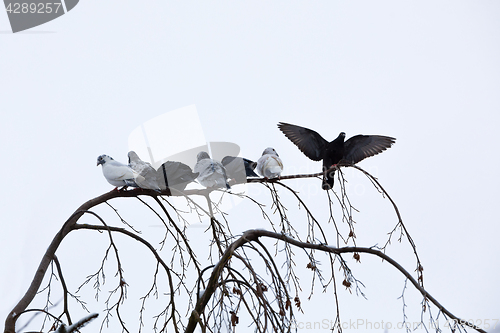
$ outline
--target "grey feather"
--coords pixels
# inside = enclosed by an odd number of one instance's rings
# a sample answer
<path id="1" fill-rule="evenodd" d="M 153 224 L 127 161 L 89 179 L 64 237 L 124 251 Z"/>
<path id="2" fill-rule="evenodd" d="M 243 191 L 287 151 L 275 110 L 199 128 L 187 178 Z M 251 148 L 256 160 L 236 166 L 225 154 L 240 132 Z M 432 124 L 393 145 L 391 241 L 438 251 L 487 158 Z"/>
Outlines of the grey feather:
<path id="1" fill-rule="evenodd" d="M 266 148 L 257 163 L 257 172 L 262 176 L 269 179 L 273 178 L 280 177 L 281 173 L 283 169 L 283 164 L 279 156 L 274 148 Z"/>
<path id="2" fill-rule="evenodd" d="M 224 167 L 220 162 L 210 159 L 209 155 L 205 152 L 200 152 L 197 156 L 197 162 L 194 168 L 194 172 L 199 174 L 197 178 L 198 182 L 202 185 L 208 188 L 221 188 L 225 187 L 230 190 L 230 187 L 227 181 L 227 176 L 226 171 Z"/>
<path id="3" fill-rule="evenodd" d="M 135 181 L 140 188 L 154 190 L 158 192 L 162 192 L 161 191 L 158 181 L 157 174 L 156 170 L 152 167 L 150 163 L 142 161 L 139 157 L 133 150 L 128 153 L 129 161 L 129 166 L 142 177 L 138 177 Z"/>

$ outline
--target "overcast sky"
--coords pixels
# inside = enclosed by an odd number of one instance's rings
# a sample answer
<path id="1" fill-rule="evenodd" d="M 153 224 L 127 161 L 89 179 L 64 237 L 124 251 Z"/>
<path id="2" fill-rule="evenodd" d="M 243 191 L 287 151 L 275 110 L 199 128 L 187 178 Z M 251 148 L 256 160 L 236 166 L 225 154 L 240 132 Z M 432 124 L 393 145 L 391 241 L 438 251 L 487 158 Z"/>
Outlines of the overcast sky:
<path id="1" fill-rule="evenodd" d="M 360 166 L 374 173 L 396 202 L 418 249 L 425 271 L 425 288 L 456 315 L 477 321 L 500 319 L 498 279 L 500 275 L 500 221 L 497 210 L 500 199 L 498 136 L 500 105 L 500 1 L 348 1 L 144 2 L 82 0 L 69 14 L 24 32 L 12 34 L 6 12 L 0 10 L 0 134 L 3 182 L 0 246 L 0 315 L 1 321 L 25 292 L 47 245 L 68 217 L 82 203 L 112 189 L 96 166 L 97 155 L 107 154 L 125 163 L 130 132 L 147 120 L 182 107 L 195 104 L 206 141 L 227 141 L 237 143 L 246 157 L 257 160 L 265 147 L 274 146 L 285 163 L 284 175 L 300 170 L 319 171 L 320 163 L 310 161 L 275 127 L 279 120 L 312 128 L 331 141 L 343 130 L 350 137 L 357 134 L 380 134 L 397 138 L 396 144 L 384 153 L 361 162 Z M 399 320 L 403 317 L 400 296 L 405 280 L 385 263 L 365 257 L 354 272 L 365 284 L 368 301 L 343 291 L 343 319 Z M 357 173 L 349 173 L 356 207 L 358 246 L 371 246 L 383 242 L 397 220 L 389 204 Z M 309 289 L 306 281 L 302 297 L 306 312 L 300 321 L 333 319 L 333 307 L 313 305 L 321 296 L 308 301 Z M 323 220 L 328 212 L 324 191 L 309 191 L 296 180 L 288 184 L 302 187 L 303 193 Z M 101 261 L 102 254 L 72 235 L 73 249 L 96 265 Z M 407 311 L 412 320 L 419 320 L 419 296 L 409 297 L 413 304 Z M 241 230 L 252 226 L 253 219 L 246 221 L 247 214 L 232 217 Z M 72 270 L 71 253 L 61 254 L 68 270 Z M 410 256 L 401 259 L 410 272 L 415 266 Z M 404 244 L 387 253 L 396 257 Z M 77 275 L 82 281 L 90 270 Z M 258 197 L 269 201 L 264 190 Z M 319 190 L 321 181 L 312 180 Z"/>

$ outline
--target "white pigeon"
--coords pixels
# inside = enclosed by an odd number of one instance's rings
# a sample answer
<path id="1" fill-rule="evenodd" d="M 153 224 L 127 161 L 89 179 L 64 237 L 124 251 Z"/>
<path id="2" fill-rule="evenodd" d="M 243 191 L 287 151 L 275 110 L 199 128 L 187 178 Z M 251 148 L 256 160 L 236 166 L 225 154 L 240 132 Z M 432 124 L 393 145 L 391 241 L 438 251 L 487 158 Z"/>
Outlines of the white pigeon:
<path id="1" fill-rule="evenodd" d="M 138 186 L 135 180 L 138 176 L 142 178 L 133 169 L 126 165 L 114 160 L 112 157 L 105 155 L 100 155 L 97 160 L 97 166 L 102 165 L 103 174 L 107 181 L 112 185 L 117 187 L 124 186 L 129 186 L 138 187 Z"/>
<path id="2" fill-rule="evenodd" d="M 155 169 L 149 163 L 142 161 L 139 157 L 133 150 L 128 153 L 129 162 L 129 166 L 143 178 L 136 178 L 135 181 L 140 188 L 154 190 L 158 192 L 161 192 L 157 177 L 157 173 Z"/>
<path id="3" fill-rule="evenodd" d="M 199 173 L 197 179 L 200 184 L 208 188 L 220 188 L 225 187 L 230 190 L 230 187 L 227 181 L 227 176 L 226 171 L 224 167 L 221 163 L 210 158 L 209 154 L 203 151 L 197 154 L 197 162 L 193 170 L 195 173 Z"/>
<path id="4" fill-rule="evenodd" d="M 277 153 L 274 148 L 266 148 L 257 163 L 257 172 L 262 176 L 269 179 L 279 177 L 283 169 L 283 164 Z"/>

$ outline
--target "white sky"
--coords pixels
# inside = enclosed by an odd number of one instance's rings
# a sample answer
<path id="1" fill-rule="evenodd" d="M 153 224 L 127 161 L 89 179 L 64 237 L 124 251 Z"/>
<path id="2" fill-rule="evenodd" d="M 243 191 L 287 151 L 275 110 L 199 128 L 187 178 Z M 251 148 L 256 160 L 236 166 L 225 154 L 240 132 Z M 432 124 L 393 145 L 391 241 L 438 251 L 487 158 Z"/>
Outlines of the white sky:
<path id="1" fill-rule="evenodd" d="M 125 162 L 130 132 L 145 121 L 177 108 L 196 104 L 207 141 L 233 141 L 241 147 L 243 155 L 256 161 L 265 147 L 274 146 L 285 164 L 285 175 L 299 170 L 316 171 L 321 165 L 307 159 L 275 126 L 280 120 L 312 128 L 331 141 L 343 130 L 348 137 L 358 134 L 381 134 L 398 138 L 395 147 L 359 164 L 374 173 L 396 202 L 417 246 L 425 269 L 425 283 L 427 290 L 456 315 L 475 320 L 500 319 L 498 278 L 500 274 L 499 218 L 496 209 L 500 199 L 497 150 L 500 102 L 500 1 L 331 1 L 171 2 L 137 3 L 85 0 L 65 16 L 22 33 L 11 34 L 6 12 L 0 12 L 0 126 L 3 184 L 0 247 L 0 315 L 1 321 L 26 290 L 45 249 L 62 224 L 80 204 L 111 189 L 96 166 L 97 155 L 106 154 Z M 352 264 L 356 275 L 367 285 L 368 301 L 343 291 L 343 319 L 399 320 L 402 316 L 400 295 L 405 279 L 385 264 L 364 256 L 361 265 Z M 397 221 L 387 202 L 379 197 L 364 179 L 353 173 L 351 183 L 361 189 L 356 199 L 358 245 L 369 246 L 382 241 Z M 322 295 L 318 290 L 301 321 L 334 319 L 323 302 L 318 309 L 314 304 Z M 84 258 L 100 262 L 102 254 L 72 235 L 74 251 Z M 328 212 L 316 203 L 324 198 L 324 192 L 304 192 L 321 217 Z M 253 223 L 243 214 L 233 217 L 243 230 Z M 411 310 L 412 320 L 419 320 L 418 297 L 414 298 Z M 307 303 L 308 283 L 304 282 L 303 304 Z M 74 270 L 68 253 L 66 270 Z M 400 246 L 387 253 L 397 257 Z M 404 267 L 414 269 L 410 256 Z M 377 241 L 367 238 L 363 235 L 380 235 Z M 81 281 L 92 270 L 81 271 Z M 265 202 L 266 194 L 256 193 Z"/>

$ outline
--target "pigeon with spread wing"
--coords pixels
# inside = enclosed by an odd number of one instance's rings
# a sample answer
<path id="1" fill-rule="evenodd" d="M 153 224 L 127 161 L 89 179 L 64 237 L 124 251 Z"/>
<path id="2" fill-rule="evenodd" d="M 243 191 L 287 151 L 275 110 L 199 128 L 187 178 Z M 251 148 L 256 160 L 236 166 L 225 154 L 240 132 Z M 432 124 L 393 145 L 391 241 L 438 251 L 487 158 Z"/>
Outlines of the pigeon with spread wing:
<path id="1" fill-rule="evenodd" d="M 340 163 L 345 164 L 355 164 L 366 158 L 380 153 L 391 147 L 395 142 L 395 138 L 377 135 L 356 135 L 345 141 L 345 133 L 341 132 L 335 140 L 329 142 L 316 132 L 307 128 L 286 123 L 280 122 L 278 125 L 279 129 L 310 159 L 316 161 L 323 161 L 323 172 L 329 169 L 333 166 Z M 333 188 L 334 176 L 332 171 L 330 174 L 325 174 L 322 187 L 326 190 Z"/>

